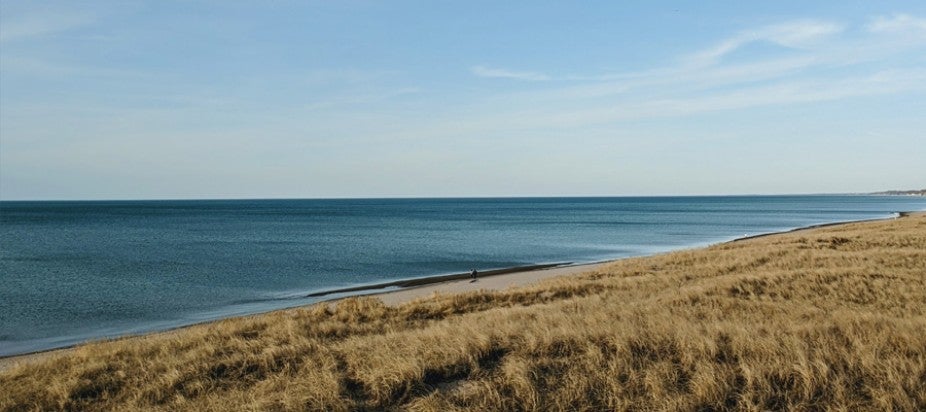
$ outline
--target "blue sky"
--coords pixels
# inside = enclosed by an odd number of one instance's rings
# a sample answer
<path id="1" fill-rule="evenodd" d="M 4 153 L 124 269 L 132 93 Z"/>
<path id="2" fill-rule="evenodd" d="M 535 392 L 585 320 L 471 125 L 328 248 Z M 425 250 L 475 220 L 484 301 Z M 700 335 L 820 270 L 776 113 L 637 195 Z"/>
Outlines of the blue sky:
<path id="1" fill-rule="evenodd" d="M 853 192 L 926 187 L 926 5 L 919 2 L 591 2 L 393 2 L 369 1 L 297 2 L 59 2 L 22 2 L 0 3 L 0 199 L 95 199 L 457 196 L 658 195 Z"/>

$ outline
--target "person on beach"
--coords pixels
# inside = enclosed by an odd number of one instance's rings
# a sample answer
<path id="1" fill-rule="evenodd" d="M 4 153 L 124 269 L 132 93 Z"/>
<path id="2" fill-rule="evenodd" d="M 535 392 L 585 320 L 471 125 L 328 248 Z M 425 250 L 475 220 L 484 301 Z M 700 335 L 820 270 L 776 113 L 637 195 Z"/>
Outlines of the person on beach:
<path id="1" fill-rule="evenodd" d="M 478 273 L 476 269 L 472 269 L 471 273 L 470 273 L 472 281 L 476 281 L 477 279 Z"/>

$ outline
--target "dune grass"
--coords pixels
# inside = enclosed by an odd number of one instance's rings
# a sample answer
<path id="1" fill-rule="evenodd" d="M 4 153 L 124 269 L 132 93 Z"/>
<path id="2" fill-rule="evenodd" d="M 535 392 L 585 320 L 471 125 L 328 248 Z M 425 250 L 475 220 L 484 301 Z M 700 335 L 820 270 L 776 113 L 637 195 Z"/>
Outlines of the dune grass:
<path id="1" fill-rule="evenodd" d="M 920 214 L 895 220 L 841 225 L 718 245 L 709 248 L 620 261 L 592 273 L 554 280 L 515 290 L 432 297 L 390 308 L 374 297 L 346 299 L 333 306 L 325 304 L 197 326 L 172 333 L 83 345 L 60 356 L 11 368 L 0 375 L 0 410 L 420 410 L 424 411 L 493 410 L 926 410 L 926 215 Z"/>

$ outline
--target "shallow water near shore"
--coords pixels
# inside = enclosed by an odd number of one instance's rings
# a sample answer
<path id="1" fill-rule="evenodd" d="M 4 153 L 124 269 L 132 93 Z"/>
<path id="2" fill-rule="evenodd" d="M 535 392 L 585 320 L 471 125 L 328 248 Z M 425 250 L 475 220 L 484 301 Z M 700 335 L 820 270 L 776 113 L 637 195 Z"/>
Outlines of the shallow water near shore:
<path id="1" fill-rule="evenodd" d="M 62 347 L 90 339 L 161 330 L 220 318 L 306 304 L 320 300 L 306 295 L 320 290 L 441 274 L 555 262 L 587 262 L 643 255 L 822 223 L 890 217 L 894 212 L 926 209 L 925 198 L 893 196 L 740 196 L 728 197 L 417 199 L 155 201 L 0 202 L 0 356 Z"/>

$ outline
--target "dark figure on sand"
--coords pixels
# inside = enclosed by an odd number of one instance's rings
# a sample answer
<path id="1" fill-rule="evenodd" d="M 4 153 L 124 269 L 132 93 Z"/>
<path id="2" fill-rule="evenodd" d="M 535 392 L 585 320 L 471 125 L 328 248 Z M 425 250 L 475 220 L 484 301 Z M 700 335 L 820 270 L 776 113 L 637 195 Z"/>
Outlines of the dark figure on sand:
<path id="1" fill-rule="evenodd" d="M 470 273 L 472 281 L 470 282 L 474 282 L 477 280 L 478 272 L 474 269 L 472 269 L 471 273 Z"/>

